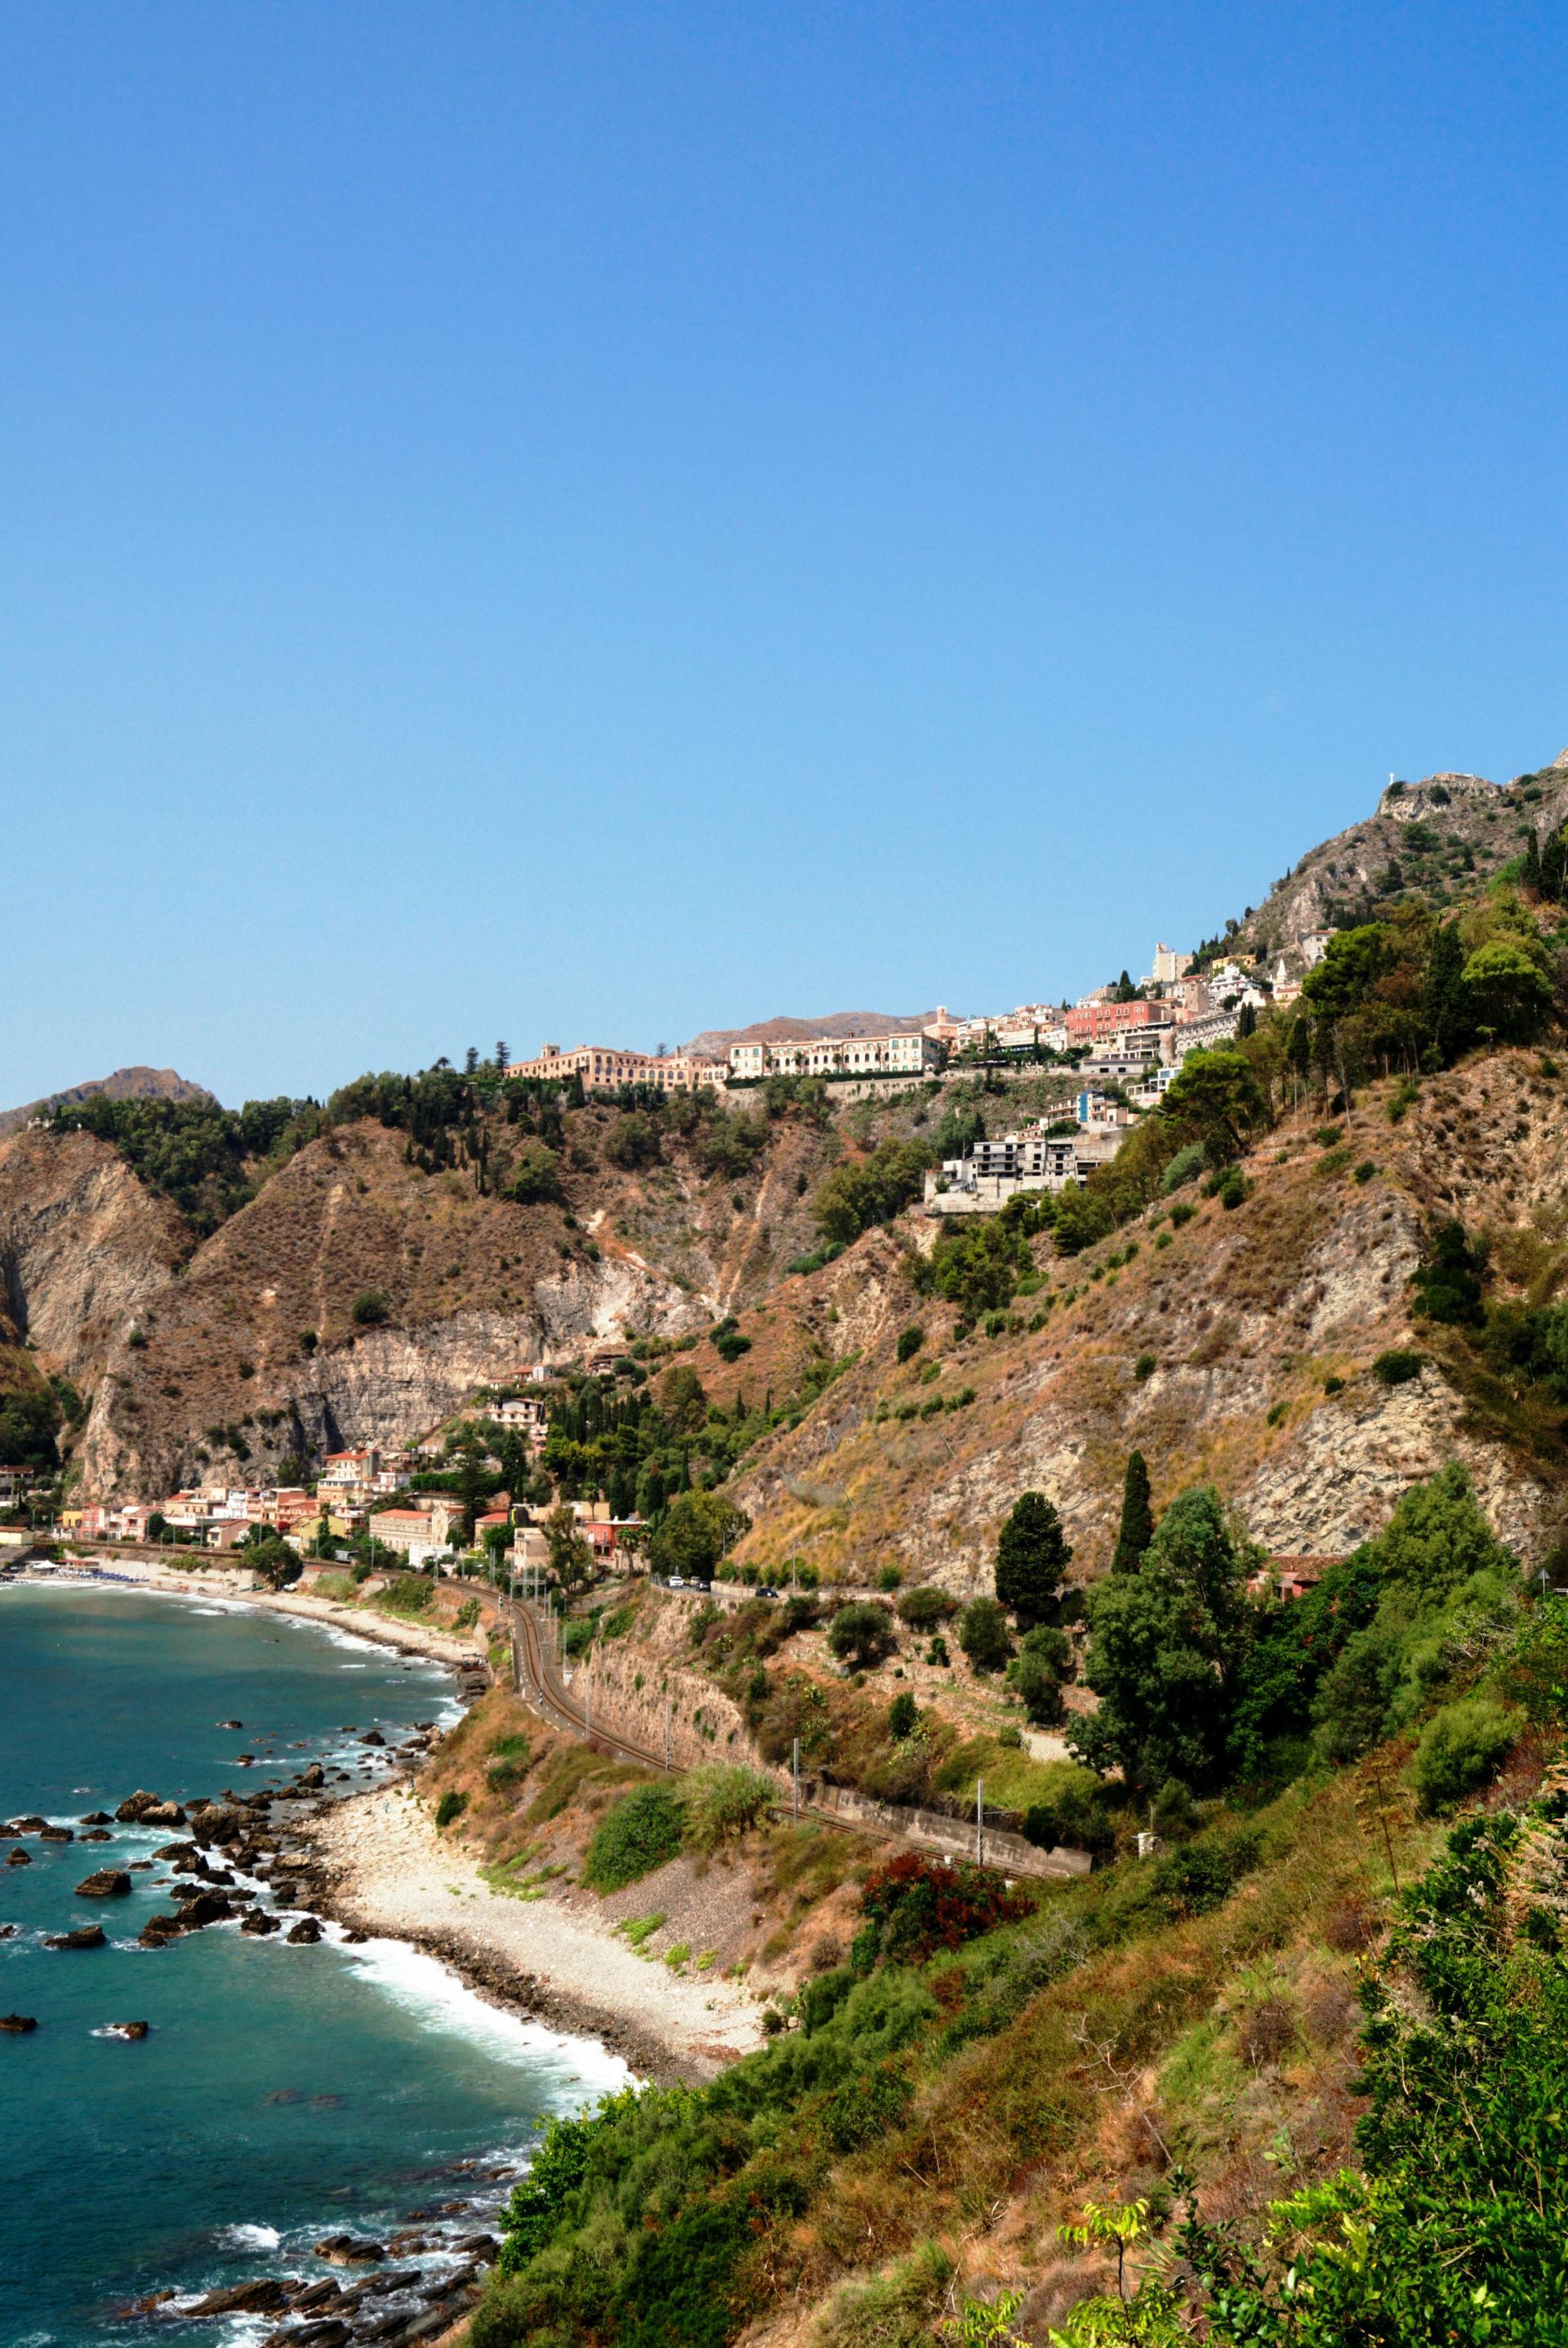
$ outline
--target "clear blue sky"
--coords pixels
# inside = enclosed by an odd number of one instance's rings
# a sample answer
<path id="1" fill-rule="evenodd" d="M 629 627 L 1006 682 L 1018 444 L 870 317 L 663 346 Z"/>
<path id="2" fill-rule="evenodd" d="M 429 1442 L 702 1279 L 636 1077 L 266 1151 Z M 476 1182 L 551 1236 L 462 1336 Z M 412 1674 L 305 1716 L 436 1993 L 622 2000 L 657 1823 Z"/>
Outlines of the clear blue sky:
<path id="1" fill-rule="evenodd" d="M 0 13 L 0 839 L 5 889 L 0 1103 L 139 1060 L 173 1065 L 235 1101 L 508 1042 L 654 1044 L 787 1010 L 995 1008 L 1081 988 L 1238 913 L 1309 845 L 1367 812 L 1389 772 L 1532 767 L 1568 742 L 1566 20 L 1548 5 L 38 5 Z"/>

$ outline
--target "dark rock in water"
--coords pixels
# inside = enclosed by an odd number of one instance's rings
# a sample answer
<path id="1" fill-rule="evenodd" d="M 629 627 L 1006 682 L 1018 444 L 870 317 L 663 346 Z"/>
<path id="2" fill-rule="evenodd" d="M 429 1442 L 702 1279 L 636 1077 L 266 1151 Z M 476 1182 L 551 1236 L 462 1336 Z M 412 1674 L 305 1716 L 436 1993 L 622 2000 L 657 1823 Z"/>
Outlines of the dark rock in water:
<path id="1" fill-rule="evenodd" d="M 43 1817 L 30 1814 L 5 1820 L 0 1831 L 10 1837 L 40 1834 L 47 1822 Z"/>
<path id="2" fill-rule="evenodd" d="M 302 1786 L 313 1788 L 318 1788 L 325 1783 L 325 1771 L 321 1763 L 313 1763 L 301 1772 L 298 1782 Z"/>
<path id="3" fill-rule="evenodd" d="M 499 2250 L 498 2238 L 487 2232 L 482 2232 L 459 2239 L 450 2245 L 455 2252 L 492 2263 Z"/>
<path id="4" fill-rule="evenodd" d="M 244 1767 L 253 1766 L 256 1757 L 253 1754 L 244 1753 L 236 1756 L 236 1762 L 235 1766 Z"/>
<path id="5" fill-rule="evenodd" d="M 269 1934 L 279 1930 L 279 1920 L 267 1911 L 258 1909 L 247 1914 L 241 1923 L 240 1930 L 242 1934 L 256 1936 Z"/>
<path id="6" fill-rule="evenodd" d="M 369 2238 L 343 2233 L 324 2238 L 314 2245 L 315 2254 L 333 2265 L 379 2264 L 386 2257 L 385 2246 Z"/>
<path id="7" fill-rule="evenodd" d="M 403 2231 L 390 2238 L 387 2246 L 390 2254 L 398 2257 L 417 2255 L 438 2245 L 432 2237 L 417 2229 Z"/>
<path id="8" fill-rule="evenodd" d="M 80 1840 L 85 1844 L 94 1844 L 111 1843 L 115 1838 L 105 1828 L 96 1828 L 82 1834 Z"/>
<path id="9" fill-rule="evenodd" d="M 94 1924 L 75 1929 L 63 1934 L 43 1935 L 43 1946 L 57 1950 L 92 1949 L 105 1946 L 106 1937 L 101 1926 Z"/>
<path id="10" fill-rule="evenodd" d="M 0 2014 L 0 2034 L 25 2034 L 34 2032 L 37 2026 L 36 2017 L 18 2013 Z"/>
<path id="11" fill-rule="evenodd" d="M 180 1936 L 188 1929 L 182 1916 L 155 1914 L 147 1920 L 138 1937 L 140 1945 L 150 1948 L 157 1948 Z"/>
<path id="12" fill-rule="evenodd" d="M 242 1727 L 242 1722 L 238 1719 L 226 1719 L 216 1725 L 221 1728 L 227 1731 L 237 1731 Z"/>
<path id="13" fill-rule="evenodd" d="M 130 1895 L 131 1884 L 129 1871 L 106 1867 L 91 1874 L 76 1887 L 76 1896 L 89 1898 L 118 1898 Z"/>
<path id="14" fill-rule="evenodd" d="M 148 2038 L 150 2025 L 144 2020 L 113 2024 L 107 2026 L 107 2034 L 126 2041 L 139 2041 Z"/>
<path id="15" fill-rule="evenodd" d="M 321 1923 L 313 1916 L 308 1915 L 304 1917 L 292 1927 L 286 1935 L 286 1941 L 291 1944 L 316 1944 L 322 1940 Z"/>
<path id="16" fill-rule="evenodd" d="M 290 2303 L 284 2283 L 272 2278 L 261 2278 L 225 2289 L 211 2291 L 186 2312 L 192 2317 L 212 2317 L 228 2314 L 283 2312 Z"/>
<path id="17" fill-rule="evenodd" d="M 345 1931 L 344 1939 L 346 1945 L 361 1945 L 366 1942 L 369 1935 L 356 1928 L 351 1928 Z"/>
<path id="18" fill-rule="evenodd" d="M 381 1747 L 385 1746 L 385 1739 L 378 1730 L 373 1728 L 363 1734 L 359 1740 L 363 1746 Z"/>
<path id="19" fill-rule="evenodd" d="M 321 2321 L 309 2322 L 300 2327 L 285 2328 L 268 2335 L 262 2348 L 346 2348 L 352 2338 L 349 2326 L 340 2319 L 333 2317 Z"/>
<path id="20" fill-rule="evenodd" d="M 80 1825 L 89 1827 L 106 1827 L 111 1823 L 110 1814 L 100 1809 L 83 1816 L 78 1821 Z"/>
<path id="21" fill-rule="evenodd" d="M 193 1930 L 232 1917 L 234 1911 L 231 1901 L 221 1892 L 201 1890 L 186 1898 L 181 1886 L 176 1890 L 174 1897 L 181 1900 L 181 1927 L 185 1930 Z"/>
<path id="22" fill-rule="evenodd" d="M 156 1859 L 166 1861 L 177 1861 L 183 1858 L 194 1858 L 197 1847 L 192 1840 L 185 1839 L 171 1842 L 158 1849 L 153 1855 Z"/>
<path id="23" fill-rule="evenodd" d="M 119 1805 L 114 1814 L 116 1820 L 122 1823 L 138 1823 L 148 1810 L 160 1807 L 162 1797 L 147 1789 L 139 1789 Z"/>
<path id="24" fill-rule="evenodd" d="M 39 1831 L 39 1838 L 56 1843 L 67 1844 L 73 1843 L 75 1839 L 74 1830 L 69 1828 L 45 1825 Z"/>
<path id="25" fill-rule="evenodd" d="M 19 1929 L 15 1923 L 0 1924 L 0 1940 L 5 1940 L 15 1936 Z"/>
<path id="26" fill-rule="evenodd" d="M 132 1873 L 151 1871 L 152 1861 L 145 1859 L 128 1863 L 128 1871 Z"/>
<path id="27" fill-rule="evenodd" d="M 16 1867 L 26 1866 L 31 1863 L 30 1855 L 18 1847 L 13 1849 L 8 1855 L 5 1862 L 8 1866 Z"/>

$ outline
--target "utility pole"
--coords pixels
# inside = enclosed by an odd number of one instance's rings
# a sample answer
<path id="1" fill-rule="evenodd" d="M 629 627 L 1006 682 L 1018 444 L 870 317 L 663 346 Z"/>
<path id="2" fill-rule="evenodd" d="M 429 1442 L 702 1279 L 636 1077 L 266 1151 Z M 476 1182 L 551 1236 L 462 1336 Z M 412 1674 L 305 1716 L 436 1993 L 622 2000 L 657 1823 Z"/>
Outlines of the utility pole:
<path id="1" fill-rule="evenodd" d="M 670 1769 L 670 1737 L 671 1717 L 670 1700 L 666 1694 L 664 1710 L 664 1765 L 666 1774 Z"/>
<path id="2" fill-rule="evenodd" d="M 984 1803 L 984 1780 L 982 1776 L 977 1781 L 976 1802 L 976 1835 L 975 1852 L 976 1863 L 983 1866 L 985 1855 Z"/>
<path id="3" fill-rule="evenodd" d="M 792 1741 L 792 1762 L 791 1766 L 792 1787 L 792 1822 L 798 1824 L 799 1814 L 799 1742 L 797 1735 Z"/>

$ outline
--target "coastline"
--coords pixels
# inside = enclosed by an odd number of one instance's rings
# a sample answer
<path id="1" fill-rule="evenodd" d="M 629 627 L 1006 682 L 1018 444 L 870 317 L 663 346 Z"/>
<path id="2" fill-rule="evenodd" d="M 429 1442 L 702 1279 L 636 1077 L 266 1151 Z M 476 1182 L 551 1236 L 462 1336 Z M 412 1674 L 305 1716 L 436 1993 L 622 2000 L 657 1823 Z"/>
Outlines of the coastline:
<path id="1" fill-rule="evenodd" d="M 56 1589 L 97 1588 L 249 1608 L 264 1612 L 284 1613 L 346 1632 L 455 1670 L 490 1672 L 487 1650 L 481 1639 L 451 1634 L 304 1593 L 226 1587 L 211 1577 L 131 1574 L 108 1567 L 106 1561 L 83 1559 L 77 1570 L 64 1573 L 19 1572 L 15 1578 L 18 1586 Z"/>
<path id="2" fill-rule="evenodd" d="M 352 1930 L 409 1942 L 447 1963 L 486 2001 L 573 2034 L 593 2036 L 656 2084 L 702 2084 L 764 2041 L 759 2008 L 743 1989 L 721 1979 L 686 1979 L 639 1955 L 624 1939 L 546 1896 L 526 1900 L 492 1890 L 461 1844 L 444 1841 L 407 1786 L 392 1785 L 324 1805 L 314 1812 L 303 1831 L 324 1871 L 325 1890 L 316 1895 L 320 1911 Z"/>

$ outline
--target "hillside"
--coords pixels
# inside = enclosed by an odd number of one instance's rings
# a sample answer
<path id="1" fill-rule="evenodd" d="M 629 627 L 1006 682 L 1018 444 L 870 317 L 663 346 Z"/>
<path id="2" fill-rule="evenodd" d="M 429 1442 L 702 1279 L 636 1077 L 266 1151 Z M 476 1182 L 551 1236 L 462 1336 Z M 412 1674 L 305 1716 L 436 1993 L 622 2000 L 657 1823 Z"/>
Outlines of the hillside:
<path id="1" fill-rule="evenodd" d="M 0 1146 L 0 1251 L 19 1379 L 59 1371 L 91 1397 L 91 1414 L 74 1457 L 84 1498 L 157 1493 L 208 1468 L 257 1474 L 352 1443 L 405 1441 L 427 1431 L 480 1384 L 605 1335 L 674 1334 L 705 1326 L 761 1289 L 815 1238 L 808 1197 L 837 1145 L 818 1121 L 791 1115 L 760 1121 L 716 1110 L 686 1133 L 592 1106 L 565 1115 L 553 1150 L 496 1122 L 489 1162 L 424 1166 L 403 1129 L 357 1117 L 316 1136 L 275 1165 L 256 1164 L 254 1194 L 199 1241 L 166 1191 L 135 1175 L 114 1143 L 88 1131 L 27 1129 Z M 518 1167 L 543 1170 L 544 1196 L 515 1197 Z M 356 1301 L 371 1297 L 376 1317 L 355 1319 Z"/>
<path id="2" fill-rule="evenodd" d="M 157 1099 L 189 1102 L 207 1100 L 211 1097 L 203 1087 L 191 1084 L 171 1069 L 156 1069 L 139 1066 L 119 1069 L 104 1079 L 86 1081 L 47 1095 L 17 1107 L 0 1112 L 0 1140 L 23 1128 L 32 1119 L 59 1107 L 76 1104 L 98 1096 L 111 1099 Z"/>
<path id="3" fill-rule="evenodd" d="M 1461 901 L 1522 850 L 1532 830 L 1544 838 L 1568 818 L 1568 750 L 1550 767 L 1500 787 L 1472 775 L 1439 773 L 1415 783 L 1396 782 L 1382 795 L 1376 813 L 1305 854 L 1239 926 L 1240 940 L 1265 956 L 1290 949 L 1310 932 L 1350 925 L 1369 916 L 1373 909 L 1407 892 L 1432 905 Z"/>

